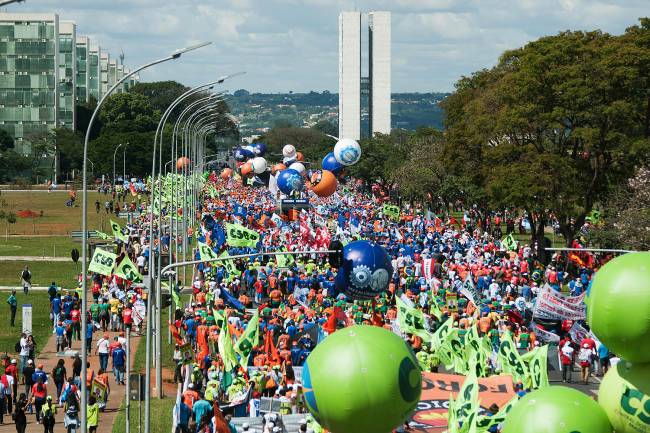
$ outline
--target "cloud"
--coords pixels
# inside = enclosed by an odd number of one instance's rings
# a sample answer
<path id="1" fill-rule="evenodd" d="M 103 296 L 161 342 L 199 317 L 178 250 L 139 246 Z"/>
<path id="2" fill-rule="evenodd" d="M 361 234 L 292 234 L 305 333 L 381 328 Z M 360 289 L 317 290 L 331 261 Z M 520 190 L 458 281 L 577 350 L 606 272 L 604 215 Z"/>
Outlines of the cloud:
<path id="1" fill-rule="evenodd" d="M 518 47 L 534 39 L 568 29 L 592 30 L 598 28 L 615 34 L 636 23 L 638 17 L 647 15 L 648 0 L 171 0 L 32 0 L 7 8 L 13 12 L 57 12 L 62 19 L 76 21 L 78 34 L 94 36 L 115 57 L 124 49 L 127 66 L 133 67 L 198 41 L 211 40 L 213 45 L 183 56 L 180 60 L 155 67 L 142 74 L 143 80 L 177 80 L 189 85 L 204 83 L 224 74 L 244 70 L 248 73 L 224 86 L 229 89 L 245 88 L 256 91 L 276 92 L 281 91 L 338 90 L 338 13 L 343 10 L 392 10 L 393 90 L 398 91 L 450 91 L 460 76 L 494 65 L 504 50 Z M 366 18 L 361 40 L 367 44 Z"/>

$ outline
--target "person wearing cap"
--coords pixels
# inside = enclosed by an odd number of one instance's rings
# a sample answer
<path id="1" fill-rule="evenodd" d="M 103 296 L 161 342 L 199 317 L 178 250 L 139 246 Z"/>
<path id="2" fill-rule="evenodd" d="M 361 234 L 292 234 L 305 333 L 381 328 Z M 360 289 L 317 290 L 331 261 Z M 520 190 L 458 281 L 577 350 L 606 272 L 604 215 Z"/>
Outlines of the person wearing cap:
<path id="1" fill-rule="evenodd" d="M 44 428 L 44 433 L 53 433 L 54 429 L 55 421 L 55 415 L 57 411 L 57 407 L 53 402 L 52 396 L 47 395 L 46 402 L 42 405 L 41 413 L 41 417 Z"/>
<path id="2" fill-rule="evenodd" d="M 580 364 L 581 370 L 581 377 L 584 384 L 587 385 L 589 380 L 591 362 L 592 362 L 593 349 L 587 343 L 583 343 L 578 354 L 578 359 Z"/>

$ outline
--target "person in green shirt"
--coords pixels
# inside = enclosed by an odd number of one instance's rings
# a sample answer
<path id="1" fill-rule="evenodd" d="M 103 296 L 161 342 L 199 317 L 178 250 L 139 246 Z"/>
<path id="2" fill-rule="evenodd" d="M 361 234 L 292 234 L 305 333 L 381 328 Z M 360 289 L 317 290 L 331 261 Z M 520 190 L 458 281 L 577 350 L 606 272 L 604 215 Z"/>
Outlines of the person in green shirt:
<path id="1" fill-rule="evenodd" d="M 41 411 L 41 418 L 45 433 L 52 433 L 54 428 L 55 422 L 55 415 L 57 411 L 57 407 L 52 401 L 52 396 L 47 396 L 45 404 L 43 404 Z"/>
<path id="2" fill-rule="evenodd" d="M 97 430 L 99 414 L 99 406 L 94 395 L 91 395 L 88 400 L 87 413 L 87 424 L 89 433 L 95 433 Z"/>
<path id="3" fill-rule="evenodd" d="M 10 295 L 7 300 L 7 304 L 10 306 L 11 314 L 10 320 L 10 324 L 13 328 L 15 325 L 15 319 L 17 308 L 16 290 L 14 289 L 13 288 L 11 295 Z"/>
<path id="4" fill-rule="evenodd" d="M 100 307 L 96 300 L 92 303 L 90 308 L 92 320 L 95 322 L 98 322 Z"/>

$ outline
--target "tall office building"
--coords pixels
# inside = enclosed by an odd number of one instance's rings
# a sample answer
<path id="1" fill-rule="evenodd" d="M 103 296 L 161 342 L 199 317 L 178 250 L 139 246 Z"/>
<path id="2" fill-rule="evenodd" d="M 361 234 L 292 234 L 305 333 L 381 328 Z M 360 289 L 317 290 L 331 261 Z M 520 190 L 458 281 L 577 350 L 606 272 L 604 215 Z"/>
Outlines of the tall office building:
<path id="1" fill-rule="evenodd" d="M 108 52 L 101 51 L 100 56 L 100 74 L 101 88 L 100 95 L 106 94 L 110 86 L 109 85 L 109 68 L 110 56 Z"/>
<path id="2" fill-rule="evenodd" d="M 369 62 L 369 77 L 362 77 L 361 72 L 362 63 L 361 58 L 361 13 L 356 11 L 342 12 L 339 17 L 339 138 L 350 138 L 358 140 L 361 136 L 361 100 L 362 94 L 369 94 L 369 106 L 370 134 L 380 133 L 388 134 L 391 130 L 391 12 L 372 12 L 368 13 L 369 35 Z"/>
<path id="3" fill-rule="evenodd" d="M 82 104 L 88 102 L 89 94 L 88 96 L 89 84 L 89 71 L 88 64 L 90 45 L 90 41 L 88 37 L 83 36 L 77 38 L 76 43 L 76 90 L 75 94 L 77 103 L 81 103 Z"/>
<path id="4" fill-rule="evenodd" d="M 89 50 L 87 66 L 88 72 L 88 100 L 94 98 L 98 102 L 102 94 L 101 77 L 100 54 L 101 50 L 100 47 L 91 44 Z"/>
<path id="5" fill-rule="evenodd" d="M 59 19 L 57 14 L 0 14 L 0 127 L 14 137 L 16 151 L 23 154 L 31 153 L 30 137 L 35 137 L 56 127 L 58 123 L 59 49 Z"/>
<path id="6" fill-rule="evenodd" d="M 360 12 L 342 12 L 339 17 L 339 133 L 339 137 L 344 138 L 360 139 L 361 101 L 361 16 Z"/>
<path id="7" fill-rule="evenodd" d="M 374 136 L 375 133 L 389 134 L 391 129 L 391 12 L 369 12 L 369 61 L 370 93 L 369 104 L 370 130 Z"/>
<path id="8" fill-rule="evenodd" d="M 59 87 L 57 93 L 59 101 L 58 114 L 58 126 L 75 130 L 76 88 L 76 27 L 75 23 L 68 21 L 61 21 L 59 27 Z"/>

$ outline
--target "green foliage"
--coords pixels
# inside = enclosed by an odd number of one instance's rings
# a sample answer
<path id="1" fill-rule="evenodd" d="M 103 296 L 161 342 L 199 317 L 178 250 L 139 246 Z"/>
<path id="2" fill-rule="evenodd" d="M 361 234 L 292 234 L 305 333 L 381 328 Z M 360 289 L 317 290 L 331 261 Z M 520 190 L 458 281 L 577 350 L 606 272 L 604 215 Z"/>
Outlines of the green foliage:
<path id="1" fill-rule="evenodd" d="M 359 162 L 347 170 L 351 174 L 369 183 L 377 182 L 384 186 L 390 186 L 397 181 L 394 175 L 397 170 L 403 163 L 409 152 L 410 147 L 409 143 L 410 135 L 409 131 L 399 130 L 393 130 L 390 135 L 380 134 L 375 134 L 373 138 L 364 139 L 359 142 L 362 152 L 362 156 Z M 330 143 L 330 150 L 334 147 L 334 143 Z"/>
<path id="2" fill-rule="evenodd" d="M 106 100 L 100 112 L 100 118 L 104 126 L 102 130 L 102 134 L 128 131 L 135 132 L 143 132 L 155 130 L 160 113 L 154 109 L 152 105 L 146 96 L 135 93 L 122 93 L 112 95 Z"/>
<path id="3" fill-rule="evenodd" d="M 274 156 L 277 161 L 282 161 L 282 148 L 287 144 L 291 144 L 295 146 L 297 151 L 302 152 L 306 161 L 311 162 L 319 166 L 322 159 L 333 147 L 335 143 L 334 140 L 328 137 L 323 133 L 317 130 L 310 128 L 286 127 L 278 127 L 270 130 L 263 136 L 259 138 L 259 141 L 266 143 L 269 161 L 274 161 Z"/>
<path id="4" fill-rule="evenodd" d="M 13 149 L 14 147 L 14 140 L 12 136 L 5 130 L 4 129 L 0 129 L 0 151 L 3 152 L 9 149 Z"/>

